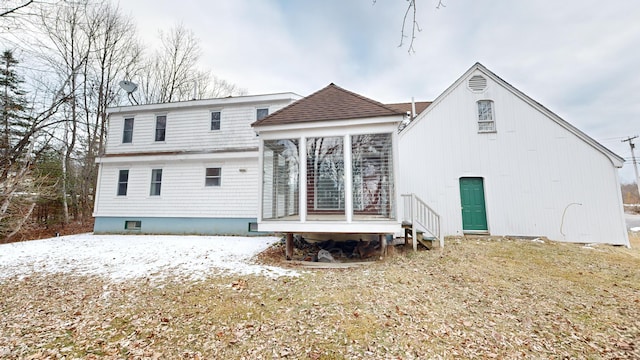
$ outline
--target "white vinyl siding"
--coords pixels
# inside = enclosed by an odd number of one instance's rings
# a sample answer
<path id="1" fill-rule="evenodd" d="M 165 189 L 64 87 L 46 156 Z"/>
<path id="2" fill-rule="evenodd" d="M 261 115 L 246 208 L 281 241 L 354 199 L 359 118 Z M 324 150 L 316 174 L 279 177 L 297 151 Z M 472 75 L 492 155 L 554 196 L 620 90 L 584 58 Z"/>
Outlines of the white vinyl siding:
<path id="1" fill-rule="evenodd" d="M 256 107 L 252 105 L 235 106 L 229 105 L 221 111 L 221 123 L 220 130 L 211 131 L 212 121 L 212 110 L 205 108 L 188 108 L 172 111 L 170 119 L 171 124 L 170 135 L 161 142 L 155 142 L 156 122 L 156 114 L 152 110 L 135 114 L 135 134 L 131 131 L 132 144 L 123 144 L 124 121 L 121 115 L 110 114 L 110 124 L 106 147 L 106 154 L 151 152 L 166 151 L 196 151 L 245 149 L 249 148 L 258 149 L 258 139 L 250 124 L 255 121 Z M 274 111 L 288 104 L 280 102 L 269 106 Z M 121 121 L 113 121 L 117 118 Z"/>
<path id="2" fill-rule="evenodd" d="M 230 218 L 237 217 L 246 218 L 257 217 L 258 203 L 258 173 L 257 168 L 257 154 L 253 158 L 225 159 L 220 171 L 224 176 L 224 186 L 216 187 L 205 187 L 203 179 L 205 169 L 211 166 L 212 160 L 190 161 L 173 161 L 163 163 L 161 196 L 149 196 L 152 169 L 158 166 L 151 163 L 139 163 L 129 164 L 128 190 L 126 197 L 116 196 L 114 189 L 110 192 L 102 191 L 97 194 L 95 216 L 160 217 L 203 217 Z M 119 169 L 123 165 L 113 164 L 101 164 L 100 187 L 113 189 L 118 180 Z"/>

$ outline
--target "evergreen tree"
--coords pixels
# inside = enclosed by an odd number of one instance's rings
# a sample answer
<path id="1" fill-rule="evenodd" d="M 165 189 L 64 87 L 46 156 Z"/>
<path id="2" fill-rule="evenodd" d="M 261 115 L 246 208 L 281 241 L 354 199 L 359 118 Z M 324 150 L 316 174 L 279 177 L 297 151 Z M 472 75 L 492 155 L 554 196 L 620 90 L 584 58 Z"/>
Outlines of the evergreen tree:
<path id="1" fill-rule="evenodd" d="M 17 141 L 25 135 L 25 132 L 29 126 L 26 115 L 27 106 L 26 93 L 21 87 L 24 82 L 17 73 L 15 68 L 18 63 L 11 50 L 5 50 L 0 56 L 0 125 L 2 133 L 0 137 L 0 148 L 1 164 L 3 172 L 7 170 L 17 159 L 15 146 Z"/>

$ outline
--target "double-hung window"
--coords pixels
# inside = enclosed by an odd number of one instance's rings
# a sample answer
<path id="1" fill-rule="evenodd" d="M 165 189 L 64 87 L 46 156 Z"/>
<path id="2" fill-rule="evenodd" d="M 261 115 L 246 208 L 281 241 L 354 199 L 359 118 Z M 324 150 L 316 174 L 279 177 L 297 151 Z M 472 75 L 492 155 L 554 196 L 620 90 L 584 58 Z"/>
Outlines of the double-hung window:
<path id="1" fill-rule="evenodd" d="M 210 130 L 220 130 L 221 122 L 221 111 L 212 111 L 211 113 L 211 117 Z"/>
<path id="2" fill-rule="evenodd" d="M 134 122 L 134 118 L 125 118 L 124 121 L 122 143 L 132 143 L 132 139 Z"/>
<path id="3" fill-rule="evenodd" d="M 129 170 L 120 170 L 119 173 L 118 182 L 118 186 L 117 195 L 120 196 L 127 196 L 128 180 Z"/>
<path id="4" fill-rule="evenodd" d="M 159 196 L 161 193 L 162 173 L 162 169 L 153 169 L 152 172 L 151 182 L 150 195 L 153 196 Z"/>
<path id="5" fill-rule="evenodd" d="M 221 185 L 221 168 L 217 167 L 219 168 L 206 168 L 205 181 L 205 186 L 209 187 L 213 186 L 218 187 Z"/>
<path id="6" fill-rule="evenodd" d="M 166 121 L 167 119 L 166 115 L 160 115 L 156 116 L 156 120 L 155 141 L 159 142 L 164 141 L 165 141 L 166 129 Z"/>
<path id="7" fill-rule="evenodd" d="M 493 108 L 493 101 L 489 100 L 481 100 L 477 102 L 478 114 L 478 132 L 496 132 L 496 128 L 494 112 Z"/>

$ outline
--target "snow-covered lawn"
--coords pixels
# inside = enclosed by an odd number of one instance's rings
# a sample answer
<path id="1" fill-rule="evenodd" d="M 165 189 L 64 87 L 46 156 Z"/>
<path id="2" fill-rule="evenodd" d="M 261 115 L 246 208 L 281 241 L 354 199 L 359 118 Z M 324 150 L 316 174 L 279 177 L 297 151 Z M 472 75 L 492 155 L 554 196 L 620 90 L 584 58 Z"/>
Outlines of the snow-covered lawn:
<path id="1" fill-rule="evenodd" d="M 160 279 L 169 276 L 177 276 L 192 279 L 202 279 L 207 276 L 219 274 L 261 274 L 272 277 L 283 276 L 296 276 L 297 272 L 281 268 L 261 265 L 251 263 L 251 258 L 280 239 L 273 237 L 178 236 L 126 235 L 95 235 L 88 233 L 41 240 L 13 243 L 0 245 L 0 279 L 17 276 L 23 277 L 35 272 L 66 273 L 77 275 L 100 275 L 119 281 L 136 278 Z"/>

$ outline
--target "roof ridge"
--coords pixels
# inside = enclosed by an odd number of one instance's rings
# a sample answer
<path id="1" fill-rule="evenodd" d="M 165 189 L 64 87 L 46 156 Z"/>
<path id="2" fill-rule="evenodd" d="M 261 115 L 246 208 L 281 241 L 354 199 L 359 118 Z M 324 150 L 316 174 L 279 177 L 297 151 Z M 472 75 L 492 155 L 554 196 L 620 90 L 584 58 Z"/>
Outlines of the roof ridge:
<path id="1" fill-rule="evenodd" d="M 331 83 L 326 87 L 333 86 L 339 90 L 340 90 L 349 94 L 357 97 L 361 99 L 369 102 L 375 105 L 380 106 L 386 109 L 387 110 L 400 114 L 397 110 L 393 109 L 382 103 L 354 92 L 350 91 L 332 83 Z"/>

